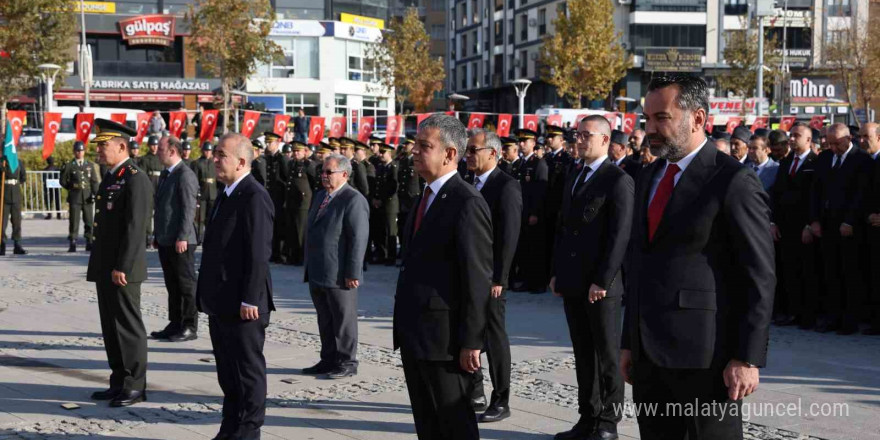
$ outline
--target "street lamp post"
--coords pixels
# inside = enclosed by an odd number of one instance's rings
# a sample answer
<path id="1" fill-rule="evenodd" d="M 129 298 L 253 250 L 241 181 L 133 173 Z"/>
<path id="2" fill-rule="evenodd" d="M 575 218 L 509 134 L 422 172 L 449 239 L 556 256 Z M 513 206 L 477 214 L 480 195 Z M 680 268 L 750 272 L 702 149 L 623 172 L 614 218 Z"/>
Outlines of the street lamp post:
<path id="1" fill-rule="evenodd" d="M 239 123 L 239 113 L 238 108 L 235 107 L 234 103 L 231 103 L 233 107 L 233 110 L 235 114 L 235 132 L 240 134 Z M 240 96 L 245 99 L 249 96 L 247 92 L 235 90 L 231 90 L 229 94 Z"/>
<path id="2" fill-rule="evenodd" d="M 524 125 L 524 105 L 526 93 L 531 81 L 527 79 L 518 79 L 513 81 L 517 96 L 519 100 L 519 119 L 518 128 L 522 129 Z"/>
<path id="3" fill-rule="evenodd" d="M 37 66 L 41 71 L 41 77 L 47 85 L 47 98 L 46 105 L 47 111 L 53 111 L 54 101 L 53 93 L 54 95 L 54 82 L 57 74 L 60 70 L 61 66 L 54 64 L 47 64 L 41 64 Z"/>

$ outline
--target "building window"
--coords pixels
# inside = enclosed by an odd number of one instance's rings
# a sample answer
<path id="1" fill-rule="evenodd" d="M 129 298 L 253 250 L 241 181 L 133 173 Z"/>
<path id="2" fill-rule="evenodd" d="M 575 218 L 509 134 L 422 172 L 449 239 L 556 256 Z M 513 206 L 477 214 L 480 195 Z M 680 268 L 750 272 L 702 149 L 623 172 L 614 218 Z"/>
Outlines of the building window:
<path id="1" fill-rule="evenodd" d="M 433 24 L 432 24 L 430 28 L 430 35 L 431 39 L 443 39 L 444 37 L 445 30 L 443 25 Z"/>
<path id="2" fill-rule="evenodd" d="M 299 93 L 285 94 L 285 114 L 295 114 L 300 109 L 302 109 L 306 115 L 313 116 L 319 115 L 319 94 Z"/>
<path id="3" fill-rule="evenodd" d="M 634 10 L 637 11 L 676 12 L 706 12 L 707 0 L 639 0 L 634 3 Z"/>
<path id="4" fill-rule="evenodd" d="M 348 114 L 347 109 L 347 95 L 336 94 L 334 99 L 335 103 L 334 104 L 334 116 L 345 116 Z"/>
<path id="5" fill-rule="evenodd" d="M 494 43 L 496 46 L 503 45 L 503 38 L 504 36 L 503 31 L 502 20 L 494 21 Z"/>
<path id="6" fill-rule="evenodd" d="M 835 17 L 846 17 L 851 16 L 852 13 L 850 0 L 828 0 L 828 16 Z"/>
<path id="7" fill-rule="evenodd" d="M 480 22 L 480 17 L 479 13 L 478 0 L 472 0 L 471 3 L 472 25 Z"/>
<path id="8" fill-rule="evenodd" d="M 477 30 L 475 30 L 473 34 L 472 55 L 475 55 L 479 53 L 479 42 L 478 38 L 479 34 Z"/>
<path id="9" fill-rule="evenodd" d="M 525 49 L 520 52 L 520 78 L 528 78 L 527 62 L 528 64 L 528 53 Z"/>
<path id="10" fill-rule="evenodd" d="M 547 30 L 547 25 L 546 20 L 547 22 L 546 12 L 547 12 L 546 8 L 542 8 L 538 10 L 538 32 L 539 36 L 545 35 Z"/>
<path id="11" fill-rule="evenodd" d="M 151 75 L 158 77 L 183 77 L 182 40 L 179 36 L 171 46 L 162 48 L 139 46 L 131 47 L 117 36 L 89 35 L 86 43 L 91 47 L 93 56 L 93 72 L 95 76 L 144 76 L 144 72 L 151 72 Z"/>
<path id="12" fill-rule="evenodd" d="M 468 88 L 467 85 L 467 65 L 462 65 L 461 68 L 460 80 L 461 84 L 461 90 L 465 90 Z"/>
<path id="13" fill-rule="evenodd" d="M 383 125 L 387 122 L 388 108 L 388 104 L 387 99 L 383 98 L 372 97 L 364 96 L 362 106 L 362 116 L 367 117 L 376 117 L 374 124 L 378 127 Z"/>
<path id="14" fill-rule="evenodd" d="M 461 48 L 461 58 L 463 58 L 467 56 L 467 34 L 466 33 L 460 35 Z"/>
<path id="15" fill-rule="evenodd" d="M 319 66 L 318 59 L 318 38 L 286 38 L 280 37 L 271 39 L 282 48 L 284 55 L 282 60 L 258 67 L 258 74 L 265 77 L 280 78 L 318 78 L 319 74 L 318 70 Z"/>
<path id="16" fill-rule="evenodd" d="M 503 10 L 504 4 L 504 0 L 495 0 L 495 12 Z"/>
<path id="17" fill-rule="evenodd" d="M 706 42 L 706 25 L 665 25 L 643 24 L 635 24 L 631 26 L 630 31 L 632 38 L 633 47 L 637 48 L 652 47 L 700 47 L 705 48 Z"/>
<path id="18" fill-rule="evenodd" d="M 472 76 L 471 74 L 472 86 L 474 88 L 478 88 L 479 86 L 479 79 L 478 64 L 477 62 L 473 62 L 472 64 L 471 62 L 471 70 Z"/>
<path id="19" fill-rule="evenodd" d="M 467 26 L 467 19 L 466 6 L 467 5 L 463 4 L 458 8 L 459 10 L 460 20 L 459 20 L 461 27 L 463 27 Z"/>
<path id="20" fill-rule="evenodd" d="M 441 11 L 445 10 L 446 6 L 446 1 L 444 0 L 431 0 L 431 8 L 432 10 Z"/>
<path id="21" fill-rule="evenodd" d="M 366 47 L 363 43 L 347 41 L 346 44 L 348 64 L 348 70 L 347 79 L 354 81 L 375 82 L 375 70 L 371 60 L 367 59 L 365 53 Z"/>
<path id="22" fill-rule="evenodd" d="M 489 78 L 490 72 L 489 61 L 485 60 L 483 64 L 483 85 L 487 87 L 490 83 L 490 79 Z"/>
<path id="23" fill-rule="evenodd" d="M 567 3 L 565 2 L 561 2 L 563 3 L 559 3 L 556 5 L 557 9 L 557 16 L 567 16 Z"/>
<path id="24" fill-rule="evenodd" d="M 744 15 L 748 12 L 748 7 L 747 0 L 724 0 L 724 15 Z"/>
<path id="25" fill-rule="evenodd" d="M 528 21 L 527 14 L 521 14 L 520 17 L 520 41 L 522 42 L 528 40 Z"/>
<path id="26" fill-rule="evenodd" d="M 515 77 L 515 72 L 514 68 L 515 64 L 515 58 L 513 54 L 509 54 L 511 55 L 508 55 L 508 80 L 512 81 Z"/>
<path id="27" fill-rule="evenodd" d="M 512 19 L 508 20 L 508 44 L 514 44 L 514 21 L 515 20 Z"/>

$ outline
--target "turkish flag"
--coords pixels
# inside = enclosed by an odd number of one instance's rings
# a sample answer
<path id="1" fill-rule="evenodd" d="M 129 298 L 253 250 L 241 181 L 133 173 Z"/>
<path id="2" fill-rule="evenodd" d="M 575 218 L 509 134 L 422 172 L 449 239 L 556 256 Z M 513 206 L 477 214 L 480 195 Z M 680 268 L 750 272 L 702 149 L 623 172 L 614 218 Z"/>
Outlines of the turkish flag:
<path id="1" fill-rule="evenodd" d="M 343 115 L 339 117 L 333 117 L 331 120 L 330 130 L 329 137 L 337 138 L 345 136 L 346 119 Z"/>
<path id="2" fill-rule="evenodd" d="M 726 126 L 726 131 L 732 135 L 734 131 L 737 126 L 739 126 L 741 121 L 742 121 L 741 117 L 739 117 L 731 116 L 730 118 L 729 116 Z"/>
<path id="3" fill-rule="evenodd" d="M 706 131 L 711 134 L 713 132 L 714 126 L 714 115 L 708 115 L 707 120 L 705 127 Z"/>
<path id="4" fill-rule="evenodd" d="M 20 110 L 8 110 L 7 113 L 7 117 L 9 124 L 12 128 L 13 140 L 14 145 L 18 145 L 19 141 L 23 128 L 26 116 L 26 111 Z"/>
<path id="5" fill-rule="evenodd" d="M 622 121 L 622 131 L 626 134 L 631 134 L 635 129 L 637 125 L 638 121 L 638 115 L 634 113 L 624 113 Z"/>
<path id="6" fill-rule="evenodd" d="M 241 128 L 241 134 L 246 137 L 250 138 L 255 130 L 257 124 L 260 117 L 260 112 L 256 111 L 245 111 Z"/>
<path id="7" fill-rule="evenodd" d="M 582 120 L 590 116 L 589 114 L 580 114 L 575 118 L 575 122 L 574 127 L 576 130 Z"/>
<path id="8" fill-rule="evenodd" d="M 290 119 L 290 115 L 279 114 L 275 116 L 274 121 L 273 128 L 274 126 L 273 132 L 279 136 L 283 136 L 286 131 L 287 125 Z M 311 125 L 310 129 L 309 133 L 311 133 Z M 323 117 L 322 120 L 323 123 Z"/>
<path id="9" fill-rule="evenodd" d="M 307 144 L 319 144 L 323 138 L 325 126 L 325 117 L 311 117 L 310 120 Z"/>
<path id="10" fill-rule="evenodd" d="M 445 114 L 449 116 L 456 116 L 456 112 L 454 111 L 446 111 Z"/>
<path id="11" fill-rule="evenodd" d="M 818 115 L 816 116 L 812 116 L 809 125 L 811 128 L 820 129 L 824 126 L 824 122 L 825 116 L 823 115 Z"/>
<path id="12" fill-rule="evenodd" d="M 44 160 L 51 156 L 54 151 L 56 136 L 59 130 L 62 117 L 62 113 L 55 113 L 45 112 L 44 117 L 43 144 L 43 151 L 42 156 Z"/>
<path id="13" fill-rule="evenodd" d="M 139 145 L 141 143 L 144 136 L 146 135 L 148 127 L 152 114 L 147 112 L 137 113 L 137 130 L 136 141 Z"/>
<path id="14" fill-rule="evenodd" d="M 558 114 L 553 114 L 555 115 L 549 115 L 546 119 L 547 126 L 548 125 L 554 125 L 560 127 L 562 127 L 562 115 Z"/>
<path id="15" fill-rule="evenodd" d="M 482 128 L 485 118 L 485 114 L 479 113 L 472 113 L 469 117 L 468 123 L 467 125 L 467 129 Z"/>
<path id="16" fill-rule="evenodd" d="M 617 121 L 618 116 L 618 112 L 606 112 L 603 116 L 608 120 L 610 124 L 612 129 L 617 129 L 618 124 Z"/>
<path id="17" fill-rule="evenodd" d="M 171 112 L 169 119 L 169 131 L 171 135 L 175 137 L 180 138 L 183 131 L 186 126 L 187 120 L 187 116 L 186 112 L 180 111 L 175 112 Z"/>
<path id="18" fill-rule="evenodd" d="M 84 143 L 88 143 L 89 138 L 94 120 L 94 114 L 90 113 L 77 113 L 75 117 L 76 136 L 76 140 Z"/>
<path id="19" fill-rule="evenodd" d="M 523 115 L 523 128 L 531 130 L 537 132 L 538 128 L 538 115 Z"/>
<path id="20" fill-rule="evenodd" d="M 417 133 L 418 131 L 418 126 L 427 118 L 433 114 L 431 113 L 422 113 L 420 114 L 416 114 L 417 122 Z"/>
<path id="21" fill-rule="evenodd" d="M 496 132 L 500 137 L 508 137 L 510 134 L 510 130 L 512 119 L 512 114 L 499 114 L 497 123 Z"/>
<path id="22" fill-rule="evenodd" d="M 753 133 L 758 129 L 763 128 L 767 128 L 768 118 L 769 117 L 763 116 L 759 116 L 758 118 L 757 116 L 751 127 L 751 132 Z"/>
<path id="23" fill-rule="evenodd" d="M 779 126 L 779 129 L 785 131 L 790 131 L 790 130 L 794 123 L 796 119 L 794 116 L 783 116 L 781 119 Z"/>
<path id="24" fill-rule="evenodd" d="M 204 110 L 202 113 L 201 126 L 201 130 L 198 136 L 201 142 L 207 141 L 213 138 L 217 125 L 219 114 L 219 110 Z"/>
<path id="25" fill-rule="evenodd" d="M 110 116 L 110 120 L 114 122 L 116 122 L 120 124 L 125 124 L 125 123 L 127 119 L 127 114 L 123 113 L 112 113 Z"/>
<path id="26" fill-rule="evenodd" d="M 358 140 L 363 143 L 366 143 L 372 133 L 374 126 L 374 117 L 361 117 L 358 125 Z"/>
<path id="27" fill-rule="evenodd" d="M 393 116 L 388 118 L 388 121 L 386 129 L 386 136 L 385 140 L 386 144 L 393 145 L 399 143 L 400 133 L 403 123 L 403 116 Z"/>

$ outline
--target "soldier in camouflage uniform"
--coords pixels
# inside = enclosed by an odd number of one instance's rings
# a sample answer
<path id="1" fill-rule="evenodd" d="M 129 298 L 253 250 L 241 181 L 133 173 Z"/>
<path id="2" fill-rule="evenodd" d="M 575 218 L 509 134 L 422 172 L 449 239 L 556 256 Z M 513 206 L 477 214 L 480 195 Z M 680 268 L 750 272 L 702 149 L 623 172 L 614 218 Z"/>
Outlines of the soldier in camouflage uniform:
<path id="1" fill-rule="evenodd" d="M 79 232 L 80 217 L 82 217 L 84 228 L 84 235 L 86 242 L 86 251 L 91 251 L 93 239 L 94 198 L 98 191 L 100 183 L 99 170 L 98 166 L 84 158 L 85 152 L 85 146 L 82 142 L 78 141 L 73 144 L 74 159 L 64 165 L 61 174 L 60 185 L 68 191 L 69 232 L 68 239 L 70 243 L 68 252 L 77 252 L 76 239 Z"/>

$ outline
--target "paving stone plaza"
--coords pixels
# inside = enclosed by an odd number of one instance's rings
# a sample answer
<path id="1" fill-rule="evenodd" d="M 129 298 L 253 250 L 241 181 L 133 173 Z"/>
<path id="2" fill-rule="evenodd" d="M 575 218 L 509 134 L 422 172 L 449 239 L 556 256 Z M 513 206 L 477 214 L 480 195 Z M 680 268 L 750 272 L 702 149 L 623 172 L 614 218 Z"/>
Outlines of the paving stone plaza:
<path id="1" fill-rule="evenodd" d="M 0 439 L 62 439 L 100 436 L 113 439 L 211 439 L 220 424 L 221 393 L 216 378 L 206 320 L 202 315 L 198 340 L 180 343 L 149 340 L 148 402 L 125 408 L 112 408 L 88 398 L 92 391 L 106 388 L 109 371 L 102 343 L 94 284 L 84 281 L 88 253 L 67 254 L 67 221 L 25 219 L 23 227 L 28 255 L 0 257 Z M 356 377 L 335 381 L 301 375 L 300 370 L 318 361 L 319 341 L 315 315 L 301 267 L 272 265 L 276 311 L 267 330 L 265 353 L 268 366 L 269 399 L 263 439 L 414 439 L 415 433 L 398 352 L 391 350 L 392 311 L 397 269 L 383 266 L 370 267 L 359 293 L 360 369 Z M 791 327 L 772 327 L 767 369 L 762 370 L 759 391 L 747 398 L 744 413 L 746 439 L 880 439 L 880 337 L 820 334 Z M 553 296 L 508 292 L 507 325 L 512 347 L 512 417 L 499 423 L 480 425 L 481 439 L 552 439 L 554 433 L 568 429 L 578 418 L 574 361 L 561 300 Z M 148 251 L 149 279 L 143 286 L 142 311 L 148 332 L 165 327 L 167 314 L 166 297 L 157 251 Z M 619 427 L 622 438 L 639 438 L 637 424 L 630 410 Z M 626 388 L 626 400 L 631 403 L 631 387 Z M 487 396 L 491 387 L 486 373 Z"/>

